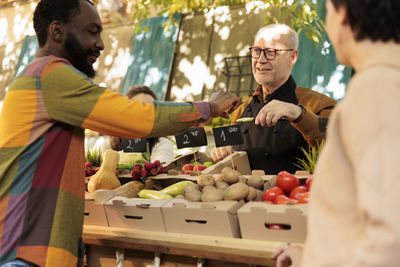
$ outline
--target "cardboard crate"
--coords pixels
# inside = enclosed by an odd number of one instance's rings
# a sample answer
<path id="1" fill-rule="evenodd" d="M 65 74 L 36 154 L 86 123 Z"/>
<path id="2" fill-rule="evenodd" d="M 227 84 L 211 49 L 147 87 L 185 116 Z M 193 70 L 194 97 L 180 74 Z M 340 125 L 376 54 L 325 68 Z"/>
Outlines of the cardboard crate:
<path id="1" fill-rule="evenodd" d="M 234 164 L 237 168 L 237 171 L 241 173 L 243 175 L 250 175 L 251 171 L 249 162 L 247 154 L 247 152 L 243 151 L 238 151 L 240 152 L 235 152 L 221 161 L 218 162 L 204 170 L 202 173 L 217 174 L 221 174 L 223 168 L 226 167 L 231 167 L 232 169 L 232 159 Z"/>
<path id="2" fill-rule="evenodd" d="M 239 152 L 235 152 L 231 155 L 221 161 L 214 164 L 214 165 L 207 168 L 200 173 L 205 174 L 221 174 L 223 167 L 232 167 L 232 163 L 231 159 L 233 160 L 234 164 L 237 168 L 237 171 L 244 175 L 250 175 L 251 173 L 250 165 L 248 159 L 247 153 L 244 150 Z M 193 161 L 193 155 L 196 153 L 190 153 L 176 159 L 165 166 L 166 170 L 170 170 L 173 169 L 177 170 L 181 170 L 184 165 Z M 197 181 L 198 176 L 186 175 L 182 174 L 174 175 L 170 175 L 165 173 L 150 177 L 156 179 L 176 179 L 176 181 L 188 180 Z M 196 152 L 197 158 L 199 162 L 203 162 L 208 156 L 200 152 Z M 203 161 L 199 159 L 199 158 L 203 158 Z"/>
<path id="3" fill-rule="evenodd" d="M 182 199 L 172 199 L 161 208 L 164 218 L 167 232 L 194 234 L 228 237 L 240 237 L 240 230 L 237 215 L 237 210 L 244 204 L 243 200 L 239 202 L 235 201 L 201 202 L 193 202 Z"/>
<path id="4" fill-rule="evenodd" d="M 110 227 L 114 227 L 136 229 L 154 231 L 160 231 L 164 232 L 166 231 L 164 223 L 164 219 L 161 212 L 161 207 L 170 200 L 168 199 L 133 199 L 122 197 L 115 197 L 105 203 L 105 208 L 109 224 Z"/>
<path id="5" fill-rule="evenodd" d="M 112 190 L 98 190 L 91 193 L 85 192 L 85 206 L 84 221 L 84 225 L 107 226 L 109 226 L 107 218 L 104 207 L 104 203 L 116 195 Z"/>
<path id="6" fill-rule="evenodd" d="M 305 242 L 307 230 L 307 212 L 308 204 L 289 205 L 272 205 L 262 202 L 248 202 L 237 211 L 238 215 L 241 232 L 243 239 L 250 239 L 270 241 L 292 242 L 301 243 Z M 288 226 L 291 228 L 289 229 L 276 230 L 267 228 L 269 224 L 283 224 Z"/>
<path id="7" fill-rule="evenodd" d="M 238 151 L 240 152 L 235 152 L 221 161 L 216 163 L 212 166 L 209 167 L 202 171 L 203 174 L 209 173 L 210 174 L 220 174 L 223 168 L 227 166 L 232 168 L 232 159 L 234 164 L 239 172 L 244 175 L 250 175 L 251 171 L 249 162 L 247 152 L 243 151 Z M 176 169 L 177 170 L 181 170 L 184 165 L 194 161 L 194 156 L 196 153 L 196 158 L 198 162 L 202 163 L 213 160 L 210 157 L 204 153 L 200 152 L 192 152 L 181 156 L 177 158 L 173 161 L 165 165 L 166 170 Z"/>
<path id="8" fill-rule="evenodd" d="M 207 154 L 202 152 L 197 151 L 195 152 L 190 152 L 180 156 L 176 158 L 172 161 L 162 165 L 167 169 L 165 170 L 178 169 L 176 170 L 181 170 L 184 165 L 194 161 L 196 156 L 196 160 L 201 163 L 210 162 L 212 162 L 212 160 Z"/>

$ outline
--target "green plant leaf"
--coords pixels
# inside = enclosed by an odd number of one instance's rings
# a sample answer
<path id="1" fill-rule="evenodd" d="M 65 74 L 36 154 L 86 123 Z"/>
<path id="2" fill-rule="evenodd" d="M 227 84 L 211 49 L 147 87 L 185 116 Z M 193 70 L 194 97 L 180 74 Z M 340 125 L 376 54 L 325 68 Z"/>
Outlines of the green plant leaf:
<path id="1" fill-rule="evenodd" d="M 287 23 L 297 30 L 302 28 L 309 38 L 317 42 L 321 33 L 324 32 L 323 22 L 317 12 L 317 6 L 314 0 L 290 1 L 290 5 L 286 0 L 266 0 L 254 3 L 253 7 L 255 10 L 258 6 L 266 4 L 268 6 L 265 11 L 264 21 L 266 25 L 272 22 L 277 23 Z M 133 7 L 135 11 L 132 17 L 135 32 L 139 33 L 143 31 L 147 32 L 149 30 L 144 28 L 143 21 L 150 17 L 150 10 L 157 10 L 158 15 L 168 15 L 170 19 L 163 27 L 167 29 L 173 25 L 178 26 L 177 22 L 172 19 L 175 13 L 182 13 L 184 14 L 202 11 L 206 12 L 211 9 L 221 6 L 232 6 L 249 3 L 251 0 L 219 0 L 215 1 L 207 0 L 137 0 Z M 271 7 L 280 7 L 278 15 L 273 15 Z M 311 27 L 305 27 L 305 24 L 312 24 Z"/>
<path id="2" fill-rule="evenodd" d="M 323 140 L 315 146 L 308 145 L 308 149 L 300 148 L 303 153 L 305 156 L 305 158 L 297 158 L 297 162 L 294 165 L 302 170 L 305 170 L 311 173 L 313 173 L 319 156 L 323 148 L 324 144 L 324 140 Z"/>
<path id="3" fill-rule="evenodd" d="M 150 161 L 151 157 L 149 143 L 148 141 L 146 144 L 146 152 L 144 152 L 143 151 L 142 156 L 146 161 Z"/>
<path id="4" fill-rule="evenodd" d="M 89 148 L 86 150 L 85 157 L 86 162 L 90 162 L 94 165 L 92 166 L 100 167 L 102 162 L 102 154 L 100 150 L 96 148 Z"/>

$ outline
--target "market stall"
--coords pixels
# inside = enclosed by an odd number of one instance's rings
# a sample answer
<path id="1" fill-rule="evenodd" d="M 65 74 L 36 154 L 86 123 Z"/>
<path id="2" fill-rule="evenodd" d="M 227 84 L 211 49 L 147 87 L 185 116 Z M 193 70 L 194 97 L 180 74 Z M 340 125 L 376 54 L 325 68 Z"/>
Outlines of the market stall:
<path id="1" fill-rule="evenodd" d="M 116 266 L 117 253 L 122 253 L 124 256 L 123 266 L 155 266 L 154 263 L 159 259 L 163 266 L 205 266 L 209 267 L 214 266 L 252 266 L 256 265 L 265 266 L 275 266 L 275 262 L 271 257 L 272 253 L 280 246 L 285 243 L 280 242 L 248 240 L 235 238 L 219 237 L 208 236 L 148 231 L 129 229 L 89 226 L 85 226 L 83 234 L 83 240 L 86 246 L 87 254 L 88 266 Z"/>
<path id="2" fill-rule="evenodd" d="M 140 167 L 138 163 L 132 164 L 133 169 L 131 173 L 117 174 L 118 179 L 123 185 L 111 190 L 91 189 L 86 193 L 85 216 L 83 239 L 86 250 L 86 259 L 88 266 L 242 266 L 276 266 L 271 256 L 279 247 L 287 243 L 304 243 L 306 231 L 307 204 L 292 205 L 293 198 L 287 203 L 278 204 L 270 202 L 271 196 L 267 194 L 276 184 L 277 176 L 251 172 L 246 152 L 236 152 L 220 162 L 201 170 L 194 171 L 184 170 L 190 165 L 201 164 L 210 159 L 205 154 L 198 152 L 186 154 L 163 166 L 164 173 L 158 173 L 154 176 L 136 179 L 134 169 Z M 298 183 L 304 183 L 310 174 L 296 176 Z M 219 190 L 222 195 L 204 193 L 208 191 L 214 193 Z M 141 168 L 146 169 L 146 163 L 142 163 Z"/>

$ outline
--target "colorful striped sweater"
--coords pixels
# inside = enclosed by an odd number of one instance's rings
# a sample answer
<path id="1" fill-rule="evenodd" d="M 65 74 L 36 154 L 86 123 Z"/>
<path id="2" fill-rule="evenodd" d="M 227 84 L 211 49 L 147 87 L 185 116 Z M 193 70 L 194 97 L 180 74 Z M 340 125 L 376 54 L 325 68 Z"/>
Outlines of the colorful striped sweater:
<path id="1" fill-rule="evenodd" d="M 78 254 L 83 222 L 85 185 L 84 180 L 84 128 L 95 130 L 105 134 L 130 138 L 176 134 L 208 117 L 209 113 L 209 106 L 202 103 L 160 103 L 146 104 L 136 101 L 131 101 L 126 97 L 95 84 L 85 75 L 74 68 L 64 59 L 51 56 L 36 59 L 13 82 L 5 97 L 0 117 L 0 265 L 17 257 L 41 266 L 77 266 Z"/>

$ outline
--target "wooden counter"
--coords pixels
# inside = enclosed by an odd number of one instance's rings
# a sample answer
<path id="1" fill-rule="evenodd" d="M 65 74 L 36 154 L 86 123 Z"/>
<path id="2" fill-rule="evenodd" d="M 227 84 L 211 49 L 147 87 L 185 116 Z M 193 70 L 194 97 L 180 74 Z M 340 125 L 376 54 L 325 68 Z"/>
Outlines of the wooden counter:
<path id="1" fill-rule="evenodd" d="M 203 266 L 252 266 L 256 265 L 265 266 L 275 266 L 275 262 L 271 257 L 272 253 L 284 243 L 280 242 L 249 240 L 234 238 L 216 237 L 208 236 L 148 231 L 113 228 L 94 226 L 84 226 L 83 235 L 83 241 L 87 249 L 88 266 L 116 266 L 115 253 L 116 249 L 125 249 L 125 259 L 124 266 L 150 266 L 148 265 L 127 262 L 128 258 L 147 254 L 151 258 L 155 253 L 161 253 L 161 261 L 163 261 L 163 255 L 171 257 L 186 257 L 187 259 L 184 264 L 177 265 L 173 264 L 169 265 L 162 262 L 162 266 L 200 266 L 195 263 L 198 258 L 206 260 Z M 110 261 L 112 265 L 108 265 L 99 261 L 99 251 L 111 257 Z M 92 252 L 97 250 L 96 255 Z M 92 259 L 96 256 L 96 260 Z"/>

